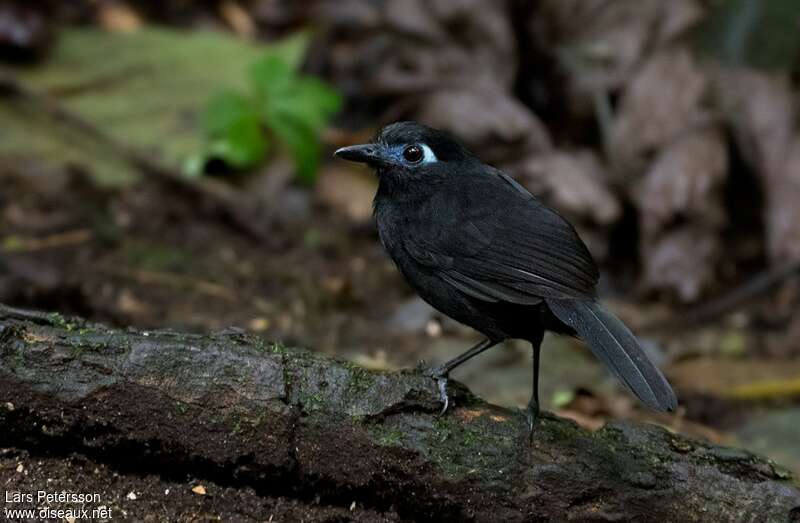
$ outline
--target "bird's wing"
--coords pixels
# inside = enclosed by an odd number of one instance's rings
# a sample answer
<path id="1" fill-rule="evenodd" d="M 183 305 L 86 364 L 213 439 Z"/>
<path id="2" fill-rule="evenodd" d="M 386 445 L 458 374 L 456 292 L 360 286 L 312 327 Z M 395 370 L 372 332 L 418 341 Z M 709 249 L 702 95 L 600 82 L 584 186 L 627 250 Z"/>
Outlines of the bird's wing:
<path id="1" fill-rule="evenodd" d="M 536 304 L 543 298 L 582 298 L 594 296 L 594 288 L 598 279 L 598 270 L 589 252 L 570 224 L 554 211 L 546 207 L 517 183 L 499 171 L 494 170 L 464 177 L 458 190 L 442 193 L 447 202 L 433 200 L 420 216 L 429 224 L 424 233 L 405 239 L 405 248 L 417 262 L 428 267 L 440 277 L 465 294 L 484 301 L 504 301 L 523 304 Z"/>

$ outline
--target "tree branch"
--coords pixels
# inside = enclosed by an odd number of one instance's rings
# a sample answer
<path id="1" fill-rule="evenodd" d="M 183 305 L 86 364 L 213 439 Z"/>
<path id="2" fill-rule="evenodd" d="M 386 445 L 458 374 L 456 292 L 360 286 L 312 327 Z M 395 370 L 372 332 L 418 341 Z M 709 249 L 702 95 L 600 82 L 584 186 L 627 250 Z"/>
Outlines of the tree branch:
<path id="1" fill-rule="evenodd" d="M 453 387 L 455 407 L 440 417 L 436 388 L 430 379 L 413 372 L 374 372 L 326 356 L 273 344 L 234 330 L 205 336 L 165 331 L 117 330 L 75 319 L 0 306 L 0 446 L 82 453 L 98 461 L 159 475 L 187 474 L 272 495 L 282 495 L 346 506 L 356 499 L 367 508 L 409 519 L 544 520 L 586 520 L 699 521 L 711 517 L 718 521 L 796 521 L 800 516 L 800 492 L 785 470 L 749 453 L 693 440 L 652 425 L 614 423 L 592 434 L 569 421 L 546 415 L 538 425 L 532 446 L 528 445 L 525 415 L 482 402 L 460 386 Z"/>

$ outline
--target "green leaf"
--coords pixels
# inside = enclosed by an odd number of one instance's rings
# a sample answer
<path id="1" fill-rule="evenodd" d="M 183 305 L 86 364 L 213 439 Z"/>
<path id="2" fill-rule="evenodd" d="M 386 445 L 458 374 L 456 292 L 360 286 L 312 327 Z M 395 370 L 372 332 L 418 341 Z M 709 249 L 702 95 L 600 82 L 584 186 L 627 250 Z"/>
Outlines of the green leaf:
<path id="1" fill-rule="evenodd" d="M 274 112 L 287 113 L 300 120 L 310 127 L 316 129 L 323 129 L 331 116 L 341 108 L 341 98 L 338 93 L 319 79 L 307 76 L 297 76 L 294 70 L 281 58 L 273 54 L 269 54 L 257 62 L 251 69 L 251 76 L 258 100 L 266 120 L 270 118 L 270 114 Z"/>
<path id="2" fill-rule="evenodd" d="M 298 178 L 303 182 L 311 184 L 315 182 L 321 149 L 316 132 L 299 121 L 286 113 L 274 112 L 268 123 L 275 134 L 288 148 L 292 155 L 296 165 Z"/>
<path id="3" fill-rule="evenodd" d="M 298 177 L 305 182 L 311 183 L 315 180 L 320 151 L 319 135 L 328 123 L 332 115 L 341 108 L 341 98 L 337 92 L 316 78 L 296 75 L 295 71 L 281 58 L 274 55 L 268 55 L 256 63 L 251 69 L 251 75 L 262 121 L 290 150 L 297 166 Z"/>
<path id="4" fill-rule="evenodd" d="M 267 143 L 257 118 L 248 118 L 236 122 L 227 129 L 225 133 L 218 136 L 211 141 L 209 148 L 209 153 L 211 157 L 222 159 L 228 165 L 237 169 L 244 169 L 252 167 L 262 162 L 266 153 Z"/>
<path id="5" fill-rule="evenodd" d="M 278 56 L 273 54 L 269 54 L 254 63 L 250 70 L 250 76 L 257 96 L 263 99 L 278 98 L 282 97 L 291 92 L 292 87 L 295 77 L 295 73 L 289 64 Z"/>
<path id="6" fill-rule="evenodd" d="M 146 26 L 130 34 L 82 28 L 64 30 L 46 62 L 33 68 L 14 68 L 14 74 L 34 89 L 48 93 L 67 109 L 77 114 L 126 145 L 145 151 L 167 167 L 175 169 L 197 168 L 197 160 L 207 149 L 206 123 L 203 115 L 213 94 L 226 88 L 244 92 L 249 86 L 248 69 L 267 52 L 279 57 L 293 68 L 301 61 L 309 40 L 309 32 L 300 32 L 275 44 L 259 45 L 217 32 L 168 30 Z M 96 179 L 112 185 L 136 180 L 137 172 L 107 149 L 103 144 L 43 115 L 37 107 L 24 103 L 17 97 L 0 97 L 0 165 L 12 159 L 33 160 L 49 165 L 77 165 L 96 175 Z M 248 136 L 252 128 L 232 131 Z M 241 150 L 232 155 L 242 159 Z"/>
<path id="7" fill-rule="evenodd" d="M 285 113 L 300 121 L 309 128 L 319 131 L 323 130 L 331 118 L 341 107 L 341 99 L 338 93 L 316 78 L 305 77 L 296 79 L 291 90 L 280 97 L 276 97 L 267 101 L 267 113 L 274 112 Z"/>
<path id="8" fill-rule="evenodd" d="M 311 32 L 306 30 L 300 30 L 279 41 L 269 44 L 268 49 L 269 54 L 280 58 L 294 70 L 299 69 L 306 54 L 310 42 L 312 38 Z"/>
<path id="9" fill-rule="evenodd" d="M 203 122 L 210 140 L 210 144 L 206 156 L 220 159 L 233 168 L 242 169 L 254 166 L 263 160 L 266 150 L 266 143 L 254 104 L 246 97 L 232 90 L 222 90 L 211 99 L 203 116 Z"/>
<path id="10" fill-rule="evenodd" d="M 269 53 L 253 63 L 249 70 L 252 90 L 252 98 L 231 90 L 220 93 L 210 101 L 205 120 L 206 129 L 213 140 L 210 152 L 235 167 L 250 167 L 254 161 L 260 161 L 264 156 L 265 144 L 255 138 L 260 131 L 258 123 L 270 130 L 290 151 L 296 164 L 298 177 L 305 182 L 314 182 L 319 160 L 320 150 L 319 135 L 328 123 L 331 117 L 341 107 L 341 99 L 337 92 L 316 78 L 299 75 L 283 56 L 273 53 Z"/>
<path id="11" fill-rule="evenodd" d="M 745 65 L 765 69 L 787 70 L 797 65 L 800 51 L 800 3 L 796 0 L 722 0 L 716 2 L 714 7 L 704 22 L 698 29 L 698 37 L 701 48 L 722 62 L 731 65 Z"/>
<path id="12" fill-rule="evenodd" d="M 249 99 L 243 95 L 232 90 L 222 90 L 213 96 L 209 102 L 203 117 L 203 123 L 206 130 L 210 135 L 225 133 L 227 129 L 241 120 L 247 118 L 256 111 Z"/>
<path id="13" fill-rule="evenodd" d="M 204 115 L 204 124 L 211 141 L 208 152 L 208 156 L 221 159 L 227 164 L 234 168 L 241 169 L 252 167 L 262 161 L 266 152 L 266 142 L 254 104 L 245 96 L 230 90 L 220 92 L 211 99 Z"/>

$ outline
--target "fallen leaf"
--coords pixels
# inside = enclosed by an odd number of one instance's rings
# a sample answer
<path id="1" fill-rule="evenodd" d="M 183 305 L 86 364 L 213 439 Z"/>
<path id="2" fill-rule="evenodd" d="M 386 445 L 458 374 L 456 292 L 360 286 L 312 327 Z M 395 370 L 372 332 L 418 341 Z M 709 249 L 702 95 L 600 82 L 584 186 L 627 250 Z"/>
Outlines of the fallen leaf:
<path id="1" fill-rule="evenodd" d="M 308 39 L 305 34 L 299 34 L 268 47 L 259 46 L 225 35 L 208 31 L 184 32 L 148 27 L 129 33 L 123 33 L 81 28 L 63 31 L 48 61 L 41 67 L 13 70 L 19 79 L 32 89 L 49 94 L 66 109 L 91 122 L 117 140 L 157 158 L 166 167 L 180 171 L 187 160 L 205 147 L 203 134 L 197 127 L 200 115 L 212 94 L 224 88 L 243 88 L 248 80 L 247 69 L 269 48 L 295 67 L 302 57 Z M 41 115 L 34 107 L 19 102 L 17 96 L 0 99 L 0 120 L 6 122 L 0 153 L 3 157 L 42 158 L 50 165 L 72 165 L 86 167 L 102 182 L 121 184 L 136 179 L 138 172 L 115 155 L 103 144 Z"/>
<path id="2" fill-rule="evenodd" d="M 490 83 L 500 87 L 500 92 L 510 92 L 516 77 L 518 48 L 514 38 L 515 33 L 507 4 L 503 2 L 483 2 L 479 0 L 400 0 L 389 2 L 366 2 L 359 0 L 343 0 L 336 2 L 322 2 L 314 17 L 316 22 L 325 24 L 327 28 L 321 47 L 326 49 L 321 66 L 341 89 L 365 108 L 385 103 L 388 96 L 398 104 L 391 112 L 408 109 L 419 100 L 421 93 L 435 90 L 444 85 L 473 85 Z"/>
<path id="3" fill-rule="evenodd" d="M 115 2 L 100 4 L 97 15 L 101 26 L 110 31 L 125 32 L 129 33 L 138 30 L 142 24 L 142 19 L 131 7 L 124 3 Z"/>
<path id="4" fill-rule="evenodd" d="M 327 167 L 321 172 L 315 187 L 315 196 L 316 200 L 347 216 L 354 222 L 363 223 L 371 219 L 372 213 L 372 201 L 374 197 L 377 185 L 374 176 L 366 171 L 335 167 Z"/>
<path id="5" fill-rule="evenodd" d="M 252 37 L 256 35 L 257 31 L 255 24 L 248 11 L 243 8 L 239 3 L 233 0 L 224 0 L 219 8 L 221 16 L 234 31 L 238 34 L 245 37 Z"/>
<path id="6" fill-rule="evenodd" d="M 765 198 L 765 219 L 768 255 L 772 261 L 781 263 L 791 260 L 800 260 L 800 208 L 797 204 L 800 199 L 800 130 L 796 122 L 796 98 L 788 74 L 771 74 L 743 68 L 734 69 L 718 68 L 715 75 L 716 98 L 725 118 L 733 128 L 738 147 L 747 162 L 759 178 Z M 751 201 L 741 203 L 751 205 Z"/>
<path id="7" fill-rule="evenodd" d="M 555 208 L 571 217 L 599 225 L 609 225 L 617 221 L 621 214 L 621 207 L 617 199 L 608 187 L 608 175 L 595 154 L 587 150 L 571 151 L 559 150 L 529 157 L 514 168 L 523 184 L 533 192 L 547 199 Z"/>
<path id="8" fill-rule="evenodd" d="M 698 66 L 690 50 L 684 47 L 671 47 L 658 52 L 648 59 L 625 87 L 609 132 L 610 150 L 615 167 L 622 172 L 637 172 L 646 165 L 648 155 L 660 150 L 683 133 L 710 119 L 710 112 L 704 108 L 703 101 L 709 87 L 709 81 L 705 74 Z"/>
<path id="9" fill-rule="evenodd" d="M 531 20 L 532 32 L 534 36 L 558 49 L 562 64 L 572 73 L 566 81 L 580 85 L 567 86 L 567 94 L 585 95 L 591 92 L 607 92 L 625 85 L 644 57 L 650 50 L 673 40 L 695 24 L 703 15 L 703 10 L 697 0 L 674 0 L 668 3 L 658 0 L 620 0 L 612 2 L 605 0 L 546 0 L 538 2 Z M 573 106 L 586 105 L 572 102 Z"/>
<path id="10" fill-rule="evenodd" d="M 202 485 L 197 485 L 191 489 L 192 492 L 198 495 L 206 495 L 207 492 L 205 487 Z"/>
<path id="11" fill-rule="evenodd" d="M 646 288 L 671 291 L 684 302 L 694 301 L 701 295 L 703 290 L 715 281 L 715 267 L 721 255 L 719 239 L 714 233 L 710 233 L 701 227 L 692 227 L 688 226 L 675 231 L 642 243 L 642 253 L 641 257 L 645 260 L 641 279 Z"/>
<path id="12" fill-rule="evenodd" d="M 721 235 L 726 219 L 723 197 L 723 186 L 728 174 L 727 145 L 721 131 L 713 127 L 688 133 L 662 149 L 642 179 L 633 190 L 633 197 L 641 217 L 641 258 L 644 266 L 643 283 L 649 289 L 674 291 L 685 302 L 696 300 L 715 280 L 716 269 L 722 253 Z"/>
<path id="13" fill-rule="evenodd" d="M 516 156 L 544 152 L 552 149 L 552 141 L 544 124 L 524 105 L 511 95 L 503 92 L 503 88 L 495 83 L 491 83 L 487 86 L 438 90 L 423 99 L 417 111 L 416 119 L 433 127 L 446 130 L 459 137 L 472 150 L 479 154 L 483 160 L 491 163 L 508 162 Z"/>

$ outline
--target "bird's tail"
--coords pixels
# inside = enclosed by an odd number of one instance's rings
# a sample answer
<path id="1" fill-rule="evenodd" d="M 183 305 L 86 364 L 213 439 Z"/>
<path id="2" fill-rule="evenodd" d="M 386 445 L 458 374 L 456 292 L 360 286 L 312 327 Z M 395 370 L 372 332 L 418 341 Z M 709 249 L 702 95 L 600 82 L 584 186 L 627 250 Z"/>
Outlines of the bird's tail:
<path id="1" fill-rule="evenodd" d="M 546 303 L 557 318 L 576 331 L 581 338 L 587 343 L 591 350 L 613 373 L 626 386 L 643 402 L 654 409 L 662 411 L 673 411 L 677 405 L 676 397 L 670 385 L 659 369 L 647 356 L 630 330 L 615 316 L 604 308 L 596 300 L 569 300 L 547 299 Z"/>

